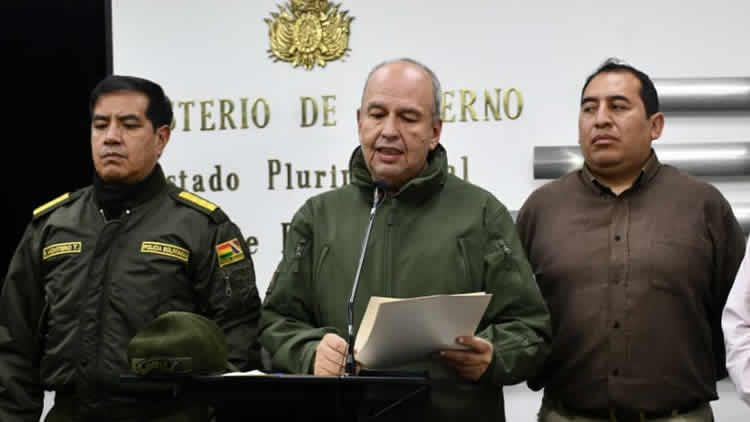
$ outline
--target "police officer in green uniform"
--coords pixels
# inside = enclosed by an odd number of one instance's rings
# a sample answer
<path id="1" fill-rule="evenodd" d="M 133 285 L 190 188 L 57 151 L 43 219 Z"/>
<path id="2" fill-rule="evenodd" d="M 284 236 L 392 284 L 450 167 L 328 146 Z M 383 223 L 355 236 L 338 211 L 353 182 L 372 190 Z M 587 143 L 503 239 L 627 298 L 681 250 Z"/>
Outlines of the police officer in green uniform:
<path id="1" fill-rule="evenodd" d="M 255 282 L 254 267 L 239 228 L 216 205 L 167 182 L 158 161 L 170 137 L 171 104 L 159 85 L 137 77 L 109 76 L 99 83 L 91 93 L 91 144 L 95 173 L 92 185 L 57 198 L 36 209 L 10 264 L 0 299 L 0 422 L 37 422 L 41 415 L 44 390 L 55 390 L 55 403 L 46 421 L 150 421 L 166 412 L 162 405 L 158 410 L 134 400 L 119 383 L 119 376 L 130 372 L 126 348 L 132 337 L 156 317 L 170 311 L 193 312 L 214 320 L 225 334 L 230 363 L 242 370 L 260 366 L 257 330 L 260 302 Z"/>

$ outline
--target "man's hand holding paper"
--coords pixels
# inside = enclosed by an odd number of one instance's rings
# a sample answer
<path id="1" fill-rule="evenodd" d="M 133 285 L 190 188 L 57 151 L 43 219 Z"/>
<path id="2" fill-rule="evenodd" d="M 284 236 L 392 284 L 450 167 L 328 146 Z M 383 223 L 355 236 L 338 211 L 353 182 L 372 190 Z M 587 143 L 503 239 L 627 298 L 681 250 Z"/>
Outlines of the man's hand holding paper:
<path id="1" fill-rule="evenodd" d="M 459 344 L 469 347 L 469 350 L 443 350 L 439 352 L 440 357 L 446 365 L 453 367 L 460 376 L 473 381 L 477 381 L 486 370 L 491 362 L 494 349 L 492 343 L 479 337 L 465 336 L 460 336 L 455 340 Z"/>

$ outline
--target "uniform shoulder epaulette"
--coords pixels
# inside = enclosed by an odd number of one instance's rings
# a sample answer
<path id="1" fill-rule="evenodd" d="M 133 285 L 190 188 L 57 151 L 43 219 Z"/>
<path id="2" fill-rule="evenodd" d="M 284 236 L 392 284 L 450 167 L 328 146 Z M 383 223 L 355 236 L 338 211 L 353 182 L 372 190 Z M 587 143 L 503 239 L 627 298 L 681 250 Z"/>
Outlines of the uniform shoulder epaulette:
<path id="1" fill-rule="evenodd" d="M 78 191 L 74 192 L 69 192 L 59 196 L 56 198 L 34 209 L 32 213 L 32 220 L 40 217 L 47 214 L 57 208 L 63 205 L 72 201 L 79 195 Z"/>
<path id="2" fill-rule="evenodd" d="M 215 204 L 191 192 L 180 189 L 174 189 L 169 194 L 178 202 L 189 206 L 205 214 L 209 215 L 214 222 L 221 223 L 227 220 L 228 218 L 222 210 Z"/>

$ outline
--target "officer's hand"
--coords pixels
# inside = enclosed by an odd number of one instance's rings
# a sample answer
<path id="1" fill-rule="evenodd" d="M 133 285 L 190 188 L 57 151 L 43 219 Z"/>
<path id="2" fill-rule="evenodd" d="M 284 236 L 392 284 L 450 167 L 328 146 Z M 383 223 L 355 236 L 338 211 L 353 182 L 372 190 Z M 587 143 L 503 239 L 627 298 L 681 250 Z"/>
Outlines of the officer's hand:
<path id="1" fill-rule="evenodd" d="M 322 338 L 316 349 L 314 365 L 314 375 L 334 376 L 343 375 L 348 345 L 344 339 L 335 334 L 329 333 Z"/>
<path id="2" fill-rule="evenodd" d="M 457 343 L 468 346 L 469 350 L 444 350 L 439 353 L 441 358 L 445 364 L 454 368 L 461 377 L 474 381 L 478 380 L 488 367 L 492 359 L 494 349 L 492 343 L 478 337 L 466 336 L 461 336 L 456 339 Z"/>

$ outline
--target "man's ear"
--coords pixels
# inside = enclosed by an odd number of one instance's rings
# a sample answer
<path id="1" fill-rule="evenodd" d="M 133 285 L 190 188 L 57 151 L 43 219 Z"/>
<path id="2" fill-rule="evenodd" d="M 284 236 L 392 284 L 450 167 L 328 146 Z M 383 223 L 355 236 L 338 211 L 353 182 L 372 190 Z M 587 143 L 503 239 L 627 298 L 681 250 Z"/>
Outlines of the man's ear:
<path id="1" fill-rule="evenodd" d="M 656 112 L 649 118 L 650 124 L 650 133 L 652 141 L 658 139 L 661 135 L 664 125 L 664 114 L 660 112 Z"/>
<path id="2" fill-rule="evenodd" d="M 158 151 L 158 155 L 160 158 L 166 146 L 169 141 L 171 134 L 171 128 L 167 125 L 163 125 L 156 130 L 157 147 Z"/>
<path id="3" fill-rule="evenodd" d="M 433 130 L 431 139 L 429 141 L 429 150 L 431 151 L 435 149 L 439 143 L 440 138 L 442 130 L 442 125 L 443 123 L 441 119 L 436 120 L 438 121 L 433 122 Z"/>

